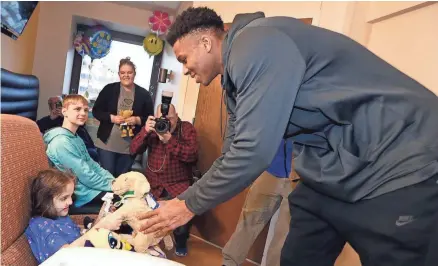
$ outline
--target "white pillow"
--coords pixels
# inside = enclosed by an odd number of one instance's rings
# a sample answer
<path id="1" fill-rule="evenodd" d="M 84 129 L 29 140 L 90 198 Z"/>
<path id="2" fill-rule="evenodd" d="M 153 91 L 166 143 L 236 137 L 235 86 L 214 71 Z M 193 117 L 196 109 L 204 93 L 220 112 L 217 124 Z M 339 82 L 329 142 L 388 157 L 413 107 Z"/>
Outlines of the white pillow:
<path id="1" fill-rule="evenodd" d="M 134 266 L 138 265 L 145 266 L 151 265 L 152 266 L 186 266 L 183 264 L 166 259 L 156 257 L 145 254 L 122 250 L 105 249 L 86 247 L 72 247 L 70 248 L 63 248 L 57 252 L 47 260 L 39 265 L 44 266 L 99 266 L 120 266 L 125 265 Z"/>

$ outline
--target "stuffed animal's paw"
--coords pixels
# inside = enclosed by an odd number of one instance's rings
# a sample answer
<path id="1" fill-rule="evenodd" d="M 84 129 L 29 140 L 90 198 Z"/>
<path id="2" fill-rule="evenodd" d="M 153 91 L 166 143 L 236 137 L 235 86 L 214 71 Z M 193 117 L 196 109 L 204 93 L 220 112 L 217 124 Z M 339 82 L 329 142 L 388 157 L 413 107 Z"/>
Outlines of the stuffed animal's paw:
<path id="1" fill-rule="evenodd" d="M 167 250 L 171 250 L 174 246 L 172 238 L 170 235 L 167 235 L 163 237 L 163 239 L 166 251 Z"/>

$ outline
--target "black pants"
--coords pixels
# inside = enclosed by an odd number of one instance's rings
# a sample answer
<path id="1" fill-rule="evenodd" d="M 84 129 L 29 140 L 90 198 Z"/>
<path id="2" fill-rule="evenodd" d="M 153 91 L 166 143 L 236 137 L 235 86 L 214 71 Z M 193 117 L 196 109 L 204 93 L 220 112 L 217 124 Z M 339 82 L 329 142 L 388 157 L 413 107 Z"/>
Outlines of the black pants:
<path id="1" fill-rule="evenodd" d="M 109 192 L 102 191 L 89 202 L 85 205 L 101 205 L 103 204 L 103 200 L 101 199 Z"/>
<path id="2" fill-rule="evenodd" d="M 321 194 L 300 183 L 289 197 L 289 201 L 291 217 L 290 230 L 282 250 L 281 259 L 281 266 L 333 266 L 347 240 L 359 255 L 363 266 L 438 266 L 438 233 L 438 175 L 425 181 L 369 200 L 364 200 L 353 204 L 340 201 Z"/>
<path id="3" fill-rule="evenodd" d="M 191 226 L 192 226 L 192 220 L 191 220 L 186 224 L 176 228 L 173 232 L 176 244 L 176 248 L 185 248 L 187 245 L 187 240 L 189 239 Z M 172 197 L 164 188 L 163 191 L 159 199 L 168 200 L 172 199 Z"/>

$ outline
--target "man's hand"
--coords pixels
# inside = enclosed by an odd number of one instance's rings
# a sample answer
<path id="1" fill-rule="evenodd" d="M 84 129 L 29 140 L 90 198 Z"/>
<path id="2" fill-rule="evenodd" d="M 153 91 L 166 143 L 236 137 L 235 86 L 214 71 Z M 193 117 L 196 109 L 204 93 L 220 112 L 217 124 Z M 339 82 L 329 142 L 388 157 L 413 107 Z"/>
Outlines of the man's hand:
<path id="1" fill-rule="evenodd" d="M 154 130 L 155 125 L 156 121 L 155 123 L 155 117 L 153 116 L 149 116 L 145 124 L 145 129 L 147 133 L 149 133 Z"/>
<path id="2" fill-rule="evenodd" d="M 112 123 L 120 125 L 121 124 L 125 122 L 124 118 L 122 116 L 116 115 L 112 115 L 112 114 L 110 115 L 111 121 Z"/>
<path id="3" fill-rule="evenodd" d="M 129 125 L 133 125 L 140 124 L 139 121 L 140 123 L 140 118 L 136 116 L 130 116 L 132 117 L 127 117 L 129 118 L 125 119 L 125 122 Z"/>
<path id="4" fill-rule="evenodd" d="M 55 108 L 57 109 L 52 109 L 50 113 L 50 119 L 53 120 L 54 120 L 59 117 L 63 115 L 62 114 L 61 108 Z"/>
<path id="5" fill-rule="evenodd" d="M 167 132 L 162 134 L 158 133 L 157 134 L 160 140 L 161 141 L 165 144 L 169 141 L 172 136 L 170 132 L 168 130 Z"/>
<path id="6" fill-rule="evenodd" d="M 165 202 L 160 202 L 160 207 L 153 211 L 141 213 L 137 216 L 141 224 L 140 231 L 146 234 L 150 233 L 154 233 L 155 237 L 160 237 L 165 235 L 176 228 L 185 224 L 191 220 L 195 216 L 186 206 L 185 202 L 176 198 Z"/>

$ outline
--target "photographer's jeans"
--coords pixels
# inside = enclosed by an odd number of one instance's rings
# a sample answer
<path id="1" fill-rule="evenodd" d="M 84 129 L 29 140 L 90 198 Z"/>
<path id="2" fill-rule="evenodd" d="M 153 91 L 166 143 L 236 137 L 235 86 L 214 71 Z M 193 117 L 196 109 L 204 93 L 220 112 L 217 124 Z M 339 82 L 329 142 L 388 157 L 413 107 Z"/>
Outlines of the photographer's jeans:
<path id="1" fill-rule="evenodd" d="M 100 163 L 103 168 L 107 170 L 116 178 L 120 175 L 128 172 L 131 171 L 132 166 L 134 162 L 134 157 L 129 154 L 125 154 L 117 153 L 98 148 L 98 151 Z"/>

